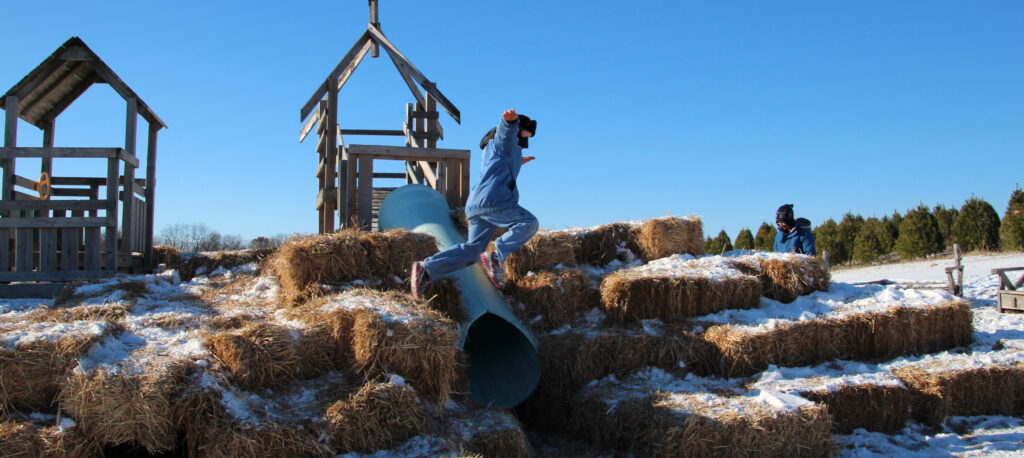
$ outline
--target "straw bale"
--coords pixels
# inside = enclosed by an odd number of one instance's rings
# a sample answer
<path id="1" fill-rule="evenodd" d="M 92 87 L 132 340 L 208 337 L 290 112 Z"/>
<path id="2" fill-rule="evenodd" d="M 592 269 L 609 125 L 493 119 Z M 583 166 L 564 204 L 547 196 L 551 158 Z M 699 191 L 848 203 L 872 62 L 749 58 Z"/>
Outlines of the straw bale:
<path id="1" fill-rule="evenodd" d="M 575 251 L 579 242 L 574 235 L 563 232 L 538 232 L 524 245 L 508 256 L 505 262 L 506 281 L 514 283 L 527 276 L 529 272 L 536 272 L 544 270 L 551 270 L 560 265 L 566 267 L 576 267 Z"/>
<path id="2" fill-rule="evenodd" d="M 575 414 L 567 423 L 568 428 L 573 436 L 601 447 L 630 451 L 641 456 L 655 456 L 660 446 L 661 440 L 669 429 L 679 421 L 665 410 L 654 408 L 655 398 L 651 395 L 639 395 L 620 400 L 611 408 L 602 396 L 595 393 L 585 392 L 580 394 L 574 409 Z"/>
<path id="3" fill-rule="evenodd" d="M 275 249 L 250 249 L 208 252 L 183 253 L 179 250 L 170 246 L 154 246 L 154 261 L 158 264 L 165 264 L 167 268 L 177 270 L 182 280 L 187 280 L 192 278 L 200 272 L 210 272 L 220 267 L 228 269 L 253 262 L 262 265 L 267 258 L 273 253 Z"/>
<path id="4" fill-rule="evenodd" d="M 455 279 L 447 277 L 442 277 L 428 282 L 424 287 L 423 297 L 425 298 L 425 305 L 430 309 L 439 312 L 454 322 L 463 322 L 468 318 L 463 307 L 462 297 Z"/>
<path id="5" fill-rule="evenodd" d="M 535 274 L 526 276 L 509 285 L 508 292 L 525 307 L 521 320 L 544 329 L 553 329 L 567 324 L 579 313 L 601 305 L 598 291 L 590 285 L 590 281 L 584 273 L 575 269 L 564 269 L 555 271 L 542 271 Z M 539 316 L 540 320 L 534 323 L 534 318 Z"/>
<path id="6" fill-rule="evenodd" d="M 111 303 L 95 304 L 88 304 L 69 307 L 62 307 L 50 308 L 42 306 L 31 312 L 24 319 L 34 322 L 71 323 L 78 321 L 116 321 L 124 318 L 131 305 L 126 302 L 120 301 Z"/>
<path id="7" fill-rule="evenodd" d="M 173 449 L 180 430 L 172 414 L 173 400 L 186 387 L 188 376 L 194 365 L 190 360 L 153 362 L 140 373 L 113 372 L 102 368 L 86 373 L 76 373 L 68 378 L 61 392 L 61 409 L 75 418 L 86 435 L 104 445 L 134 444 L 144 448 L 150 453 L 166 452 Z"/>
<path id="8" fill-rule="evenodd" d="M 812 256 L 798 255 L 793 254 L 780 258 L 767 258 L 760 256 L 747 256 L 739 258 L 735 262 L 738 268 L 745 265 L 756 270 L 756 275 L 762 284 L 764 296 L 785 303 L 793 302 L 797 297 L 809 294 L 815 291 L 828 291 L 830 284 L 830 275 L 824 268 L 820 260 Z"/>
<path id="9" fill-rule="evenodd" d="M 366 261 L 368 272 L 374 277 L 388 279 L 392 277 L 408 278 L 410 266 L 416 261 L 422 260 L 438 252 L 436 240 L 430 235 L 413 232 L 403 229 L 393 229 L 385 232 L 368 232 L 360 233 L 359 240 L 366 253 Z"/>
<path id="10" fill-rule="evenodd" d="M 335 403 L 326 410 L 326 417 L 330 427 L 332 445 L 340 452 L 369 452 L 394 446 L 424 431 L 429 422 L 428 414 L 421 404 L 414 390 L 403 384 L 390 381 L 385 383 L 370 382 L 344 400 Z"/>
<path id="11" fill-rule="evenodd" d="M 13 350 L 0 346 L 0 413 L 13 409 L 38 409 L 48 407 L 56 403 L 62 382 L 70 370 L 76 358 L 86 353 L 92 345 L 124 329 L 119 325 L 106 322 L 99 322 L 92 329 L 77 333 L 73 332 L 54 340 L 38 340 L 27 342 L 18 342 Z M 91 322 L 75 322 L 92 327 Z"/>
<path id="12" fill-rule="evenodd" d="M 360 232 L 356 230 L 345 230 L 330 234 L 293 237 L 285 241 L 269 262 L 273 271 L 277 276 L 286 303 L 296 305 L 310 298 L 322 294 L 320 284 L 338 284 L 366 277 L 368 273 L 366 251 L 360 242 Z"/>
<path id="13" fill-rule="evenodd" d="M 258 323 L 247 326 L 239 331 L 223 332 L 205 338 L 205 344 L 210 350 L 230 370 L 232 382 L 243 389 L 252 390 L 276 387 L 293 380 L 298 376 L 301 370 L 300 364 L 301 358 L 297 348 L 299 343 L 289 328 L 271 323 Z"/>
<path id="14" fill-rule="evenodd" d="M 702 224 L 701 220 L 694 215 L 686 218 L 666 217 L 651 219 L 638 226 L 633 227 L 631 231 L 640 255 L 645 262 L 669 256 L 673 254 L 688 254 L 696 256 L 705 254 Z"/>
<path id="15" fill-rule="evenodd" d="M 755 276 L 739 274 L 715 280 L 699 274 L 672 276 L 636 276 L 627 271 L 619 271 L 605 277 L 601 284 L 602 302 L 610 318 L 618 321 L 648 319 L 658 319 L 669 322 L 717 312 L 727 308 L 746 309 L 758 307 L 761 295 L 761 285 Z"/>
<path id="16" fill-rule="evenodd" d="M 348 367 L 348 360 L 344 359 L 339 352 L 336 342 L 328 328 L 321 326 L 305 328 L 296 343 L 295 348 L 298 359 L 298 374 L 300 378 L 306 379 L 318 376 L 332 370 L 340 370 L 345 371 Z"/>
<path id="17" fill-rule="evenodd" d="M 939 425 L 946 416 L 1007 415 L 1024 416 L 1024 363 L 1011 366 L 995 366 L 956 370 L 927 370 L 921 367 L 909 366 L 894 370 L 894 374 L 902 380 L 910 389 L 913 396 L 913 415 L 916 421 L 932 425 Z"/>
<path id="18" fill-rule="evenodd" d="M 39 434 L 40 439 L 43 443 L 43 458 L 98 458 L 104 456 L 103 449 L 96 440 L 82 433 L 81 428 L 77 427 L 62 431 L 57 426 L 51 426 L 40 429 Z"/>
<path id="19" fill-rule="evenodd" d="M 356 314 L 352 328 L 352 348 L 357 370 L 369 377 L 386 373 L 395 373 L 401 375 L 427 399 L 442 404 L 448 400 L 451 393 L 461 391 L 463 355 L 457 345 L 458 333 L 456 325 L 435 312 L 427 310 L 416 310 L 411 319 L 400 321 L 391 320 L 371 311 L 364 311 Z"/>
<path id="20" fill-rule="evenodd" d="M 576 253 L 578 263 L 599 266 L 605 265 L 615 260 L 626 261 L 635 254 L 641 252 L 631 234 L 632 225 L 624 223 L 612 223 L 595 228 L 585 233 L 580 236 L 580 248 Z"/>
<path id="21" fill-rule="evenodd" d="M 449 407 L 444 410 L 443 425 L 444 435 L 454 442 L 454 448 L 472 454 L 488 457 L 529 457 L 534 456 L 532 448 L 520 423 L 510 412 L 480 407 L 461 407 L 455 408 Z"/>
<path id="22" fill-rule="evenodd" d="M 33 424 L 25 422 L 3 421 L 0 424 L 0 452 L 2 452 L 2 456 L 19 457 L 37 457 L 42 456 L 43 444 L 37 433 L 36 428 Z"/>
<path id="23" fill-rule="evenodd" d="M 847 386 L 832 391 L 824 390 L 800 392 L 801 396 L 809 400 L 826 406 L 833 422 L 832 431 L 838 434 L 851 434 L 854 429 L 861 428 L 871 431 L 891 433 L 901 430 L 910 418 L 911 396 L 910 392 L 905 386 L 897 385 L 860 384 Z"/>
<path id="24" fill-rule="evenodd" d="M 773 328 L 749 328 L 730 325 L 716 325 L 709 327 L 702 337 L 716 347 L 721 358 L 715 372 L 726 377 L 740 377 L 752 375 L 767 368 L 771 364 L 794 367 L 819 364 L 834 359 L 862 361 L 887 360 L 899 356 L 937 352 L 968 344 L 973 337 L 971 304 L 965 301 L 952 301 L 937 305 L 917 308 L 896 307 L 884 312 L 863 313 L 780 324 Z"/>

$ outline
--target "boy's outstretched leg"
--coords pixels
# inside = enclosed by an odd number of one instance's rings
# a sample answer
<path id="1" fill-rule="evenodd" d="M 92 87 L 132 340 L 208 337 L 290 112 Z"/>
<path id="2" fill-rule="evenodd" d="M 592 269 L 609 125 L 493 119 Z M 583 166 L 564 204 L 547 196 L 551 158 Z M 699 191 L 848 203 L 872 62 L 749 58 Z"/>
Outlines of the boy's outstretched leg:
<path id="1" fill-rule="evenodd" d="M 508 229 L 504 234 L 495 241 L 495 252 L 481 254 L 481 261 L 492 282 L 500 289 L 504 287 L 504 261 L 516 250 L 529 241 L 539 228 L 539 224 L 535 216 L 524 208 L 517 206 L 516 207 L 482 216 L 490 223 Z"/>

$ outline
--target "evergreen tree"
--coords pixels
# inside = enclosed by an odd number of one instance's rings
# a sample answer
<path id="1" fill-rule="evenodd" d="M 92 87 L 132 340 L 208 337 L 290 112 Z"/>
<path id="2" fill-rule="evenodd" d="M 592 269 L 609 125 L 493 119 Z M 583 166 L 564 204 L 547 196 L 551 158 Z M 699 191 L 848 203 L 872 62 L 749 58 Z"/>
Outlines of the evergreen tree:
<path id="1" fill-rule="evenodd" d="M 844 263 L 853 259 L 853 253 L 855 245 L 855 240 L 864 222 L 864 217 L 847 212 L 837 227 L 837 242 L 836 251 L 832 253 L 832 262 L 837 265 Z"/>
<path id="2" fill-rule="evenodd" d="M 916 209 L 909 211 L 899 227 L 899 237 L 896 241 L 895 248 L 902 260 L 910 259 L 924 256 L 942 251 L 945 246 L 939 228 L 938 222 L 925 205 L 921 203 Z"/>
<path id="3" fill-rule="evenodd" d="M 904 218 L 898 211 L 894 211 L 893 215 L 890 217 L 883 217 L 882 222 L 886 224 L 886 226 L 889 231 L 891 236 L 894 241 L 898 239 L 899 233 L 899 227 L 902 222 Z"/>
<path id="4" fill-rule="evenodd" d="M 981 250 L 999 250 L 999 229 L 1000 223 L 998 215 L 992 206 L 984 200 L 973 196 L 966 201 L 954 223 L 953 229 L 955 242 L 959 244 L 964 251 Z"/>
<path id="5" fill-rule="evenodd" d="M 1000 235 L 1001 245 L 1004 250 L 1024 251 L 1024 193 L 1019 186 L 1012 192 L 1000 226 Z"/>
<path id="6" fill-rule="evenodd" d="M 822 256 L 824 251 L 829 251 L 832 262 L 836 263 L 835 259 L 836 253 L 839 248 L 838 229 L 838 224 L 830 218 L 813 230 L 816 241 L 816 250 L 819 256 Z"/>
<path id="7" fill-rule="evenodd" d="M 721 247 L 717 244 L 716 239 L 713 239 L 708 235 L 705 240 L 705 253 L 712 255 L 721 253 Z"/>
<path id="8" fill-rule="evenodd" d="M 890 252 L 890 248 L 893 243 L 889 230 L 885 224 L 877 218 L 872 217 L 868 219 L 861 224 L 855 240 L 853 254 L 854 260 L 861 262 L 873 262 L 877 261 L 879 257 Z"/>
<path id="9" fill-rule="evenodd" d="M 715 237 L 712 243 L 714 247 L 714 251 L 708 250 L 708 254 L 715 255 L 723 253 L 723 252 L 732 250 L 733 248 L 732 244 L 729 237 L 724 229 Z"/>
<path id="10" fill-rule="evenodd" d="M 953 225 L 959 212 L 956 208 L 947 208 L 939 203 L 933 210 L 933 215 L 936 219 L 942 239 L 944 248 L 952 246 L 953 240 Z"/>
<path id="11" fill-rule="evenodd" d="M 770 252 L 774 250 L 774 241 L 777 233 L 777 229 L 766 222 L 763 222 L 759 228 L 756 235 L 754 244 L 756 249 Z"/>
<path id="12" fill-rule="evenodd" d="M 755 241 L 752 232 L 747 228 L 743 228 L 737 236 L 735 241 L 733 245 L 735 249 L 753 250 L 755 246 Z"/>

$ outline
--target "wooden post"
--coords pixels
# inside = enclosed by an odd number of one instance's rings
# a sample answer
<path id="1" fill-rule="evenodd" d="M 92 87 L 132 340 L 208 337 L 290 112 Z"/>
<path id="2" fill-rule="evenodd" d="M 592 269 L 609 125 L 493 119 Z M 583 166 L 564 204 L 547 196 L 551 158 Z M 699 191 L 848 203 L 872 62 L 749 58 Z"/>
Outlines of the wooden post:
<path id="1" fill-rule="evenodd" d="M 822 260 L 823 268 L 827 274 L 830 270 L 830 253 L 828 250 L 824 250 L 822 254 Z"/>
<path id="2" fill-rule="evenodd" d="M 346 169 L 346 210 L 344 214 L 344 227 L 350 227 L 357 208 L 357 171 L 361 164 L 361 160 L 360 155 L 352 153 L 346 149 L 347 164 Z"/>
<path id="3" fill-rule="evenodd" d="M 118 252 L 117 245 L 117 220 L 119 164 L 119 158 L 113 157 L 108 159 L 108 164 L 106 186 L 107 190 L 106 203 L 106 215 L 108 216 L 109 222 L 105 229 L 105 241 L 106 252 L 104 268 L 108 272 L 112 274 L 117 272 L 117 256 Z"/>
<path id="4" fill-rule="evenodd" d="M 146 187 L 145 191 L 146 207 L 146 219 L 144 231 L 144 266 L 147 271 L 152 271 L 153 267 L 153 254 L 155 195 L 156 180 L 157 148 L 158 131 L 160 130 L 161 126 L 155 123 L 149 123 L 147 148 Z"/>
<path id="5" fill-rule="evenodd" d="M 331 233 L 335 232 L 334 216 L 336 200 L 326 199 L 329 191 L 337 189 L 337 178 L 334 173 L 338 165 L 335 163 L 338 153 L 338 79 L 336 75 L 332 75 L 328 78 L 327 109 L 327 118 L 320 121 L 328 123 L 324 127 L 324 135 L 326 135 L 326 148 L 324 154 L 325 171 L 323 171 L 324 177 L 324 192 L 325 198 L 323 202 L 325 213 L 323 233 Z"/>
<path id="6" fill-rule="evenodd" d="M 16 147 L 17 127 L 19 99 L 16 95 L 8 94 L 6 102 L 4 146 L 11 148 Z M 12 201 L 15 161 L 14 157 L 0 160 L 0 167 L 2 167 L 2 190 L 0 190 L 0 201 Z M 8 271 L 10 266 L 10 247 L 11 233 L 9 229 L 0 229 L 0 271 Z M 6 217 L 10 215 L 10 211 L 0 211 L 0 216 Z"/>
<path id="7" fill-rule="evenodd" d="M 132 251 L 134 206 L 134 185 L 135 167 L 126 162 L 124 167 L 122 202 L 121 240 L 119 246 L 119 251 L 127 253 L 129 257 Z M 136 98 L 127 99 L 125 150 L 128 156 L 136 157 L 137 135 L 138 103 Z"/>
<path id="8" fill-rule="evenodd" d="M 51 119 L 43 131 L 43 148 L 52 148 L 54 145 L 54 138 L 55 120 Z M 41 161 L 41 173 L 45 173 L 52 177 L 52 157 L 44 157 Z"/>
<path id="9" fill-rule="evenodd" d="M 359 156 L 358 165 L 358 204 L 357 204 L 359 223 L 360 227 L 368 230 L 372 228 L 372 204 L 373 184 L 372 180 L 373 172 L 373 165 L 374 155 L 364 154 Z"/>
<path id="10" fill-rule="evenodd" d="M 378 12 L 378 0 L 369 0 L 370 16 L 369 23 L 379 29 L 380 27 Z M 379 44 L 374 40 L 371 49 L 371 57 L 375 58 L 379 57 Z"/>

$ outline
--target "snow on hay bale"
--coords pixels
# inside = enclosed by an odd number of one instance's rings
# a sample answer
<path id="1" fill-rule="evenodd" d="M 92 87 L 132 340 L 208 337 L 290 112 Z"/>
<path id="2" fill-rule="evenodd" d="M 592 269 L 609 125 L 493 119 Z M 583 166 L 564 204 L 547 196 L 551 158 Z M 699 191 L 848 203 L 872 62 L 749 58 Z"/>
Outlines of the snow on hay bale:
<path id="1" fill-rule="evenodd" d="M 69 323 L 29 322 L 20 322 L 0 324 L 0 413 L 13 409 L 23 409 L 46 408 L 55 402 L 62 382 L 70 371 L 75 359 L 83 354 L 96 343 L 121 330 L 121 325 L 103 321 L 74 321 Z"/>
<path id="2" fill-rule="evenodd" d="M 232 382 L 242 389 L 251 390 L 276 387 L 293 380 L 300 374 L 302 358 L 298 350 L 302 331 L 277 324 L 267 323 L 254 323 L 240 330 L 217 333 L 206 338 L 204 343 L 217 358 L 227 367 L 231 374 Z"/>
<path id="3" fill-rule="evenodd" d="M 516 417 L 509 412 L 485 408 L 457 405 L 445 409 L 442 419 L 445 435 L 453 444 L 455 449 L 485 457 L 530 457 L 535 455 L 524 431 Z"/>
<path id="4" fill-rule="evenodd" d="M 803 296 L 816 291 L 828 291 L 830 283 L 829 273 L 825 270 L 820 260 L 812 256 L 788 253 L 774 253 L 756 252 L 758 253 L 733 258 L 736 267 L 758 277 L 761 282 L 764 296 L 786 304 L 792 302 L 799 296 Z"/>
<path id="5" fill-rule="evenodd" d="M 147 366 L 140 367 L 103 367 L 87 372 L 78 367 L 65 383 L 61 395 L 61 409 L 77 420 L 85 433 L 102 445 L 134 444 L 144 448 L 150 453 L 158 453 L 173 450 L 178 434 L 178 425 L 172 414 L 173 399 L 186 387 L 187 374 L 193 367 L 192 361 L 176 361 L 163 358 L 149 359 Z"/>
<path id="6" fill-rule="evenodd" d="M 386 382 L 370 382 L 344 400 L 339 401 L 327 408 L 326 415 L 329 426 L 331 443 L 339 451 L 369 452 L 394 446 L 424 431 L 429 424 L 429 416 L 412 388 L 405 384 L 400 376 L 391 375 Z"/>
<path id="7" fill-rule="evenodd" d="M 834 449 L 830 433 L 831 421 L 826 409 L 797 396 L 767 391 L 754 391 L 742 395 L 722 383 L 690 376 L 682 381 L 656 368 L 635 374 L 621 381 L 611 377 L 595 382 L 579 393 L 577 412 L 571 427 L 576 435 L 602 445 L 626 450 L 647 456 L 824 456 Z"/>
<path id="8" fill-rule="evenodd" d="M 1004 415 L 1015 416 L 1024 415 L 1024 350 L 1011 350 L 995 351 L 985 354 L 931 355 L 914 362 L 894 365 L 893 372 L 909 386 L 913 395 L 913 415 L 916 420 L 931 425 L 939 425 L 946 416 Z"/>
<path id="9" fill-rule="evenodd" d="M 427 399 L 443 404 L 453 392 L 460 391 L 463 355 L 457 346 L 458 332 L 456 324 L 435 311 L 420 307 L 408 295 L 395 292 L 381 292 L 369 290 L 354 290 L 326 297 L 308 318 L 315 321 L 311 323 L 326 329 L 333 338 L 340 354 L 351 355 L 357 370 L 369 379 L 388 373 L 400 374 Z"/>
<path id="10" fill-rule="evenodd" d="M 322 294 L 321 285 L 333 285 L 373 277 L 400 283 L 412 262 L 425 258 L 437 252 L 436 243 L 432 237 L 404 230 L 399 229 L 381 233 L 369 233 L 356 230 L 345 230 L 331 234 L 294 237 L 285 241 L 270 262 L 282 288 L 284 297 L 288 304 L 296 305 L 310 298 Z"/>
<path id="11" fill-rule="evenodd" d="M 695 215 L 685 217 L 666 217 L 651 219 L 631 229 L 633 239 L 643 260 L 648 261 L 665 257 L 675 254 L 687 254 L 696 256 L 705 254 L 702 224 L 701 220 Z"/>
<path id="12" fill-rule="evenodd" d="M 578 248 L 578 241 L 574 235 L 564 232 L 539 231 L 529 241 L 509 256 L 505 262 L 506 277 L 508 282 L 517 282 L 532 272 L 553 269 L 557 266 L 572 267 L 576 266 L 575 252 Z"/>
<path id="13" fill-rule="evenodd" d="M 553 329 L 567 324 L 580 313 L 600 305 L 600 297 L 598 291 L 592 287 L 586 275 L 577 269 L 560 269 L 553 271 L 542 271 L 525 276 L 509 284 L 507 292 L 523 305 L 523 321 L 533 326 L 538 326 L 543 329 Z"/>
<path id="14" fill-rule="evenodd" d="M 633 226 L 627 223 L 613 223 L 586 230 L 576 235 L 580 240 L 578 250 L 576 254 L 578 263 L 599 266 L 603 266 L 615 260 L 626 262 L 640 251 L 632 235 Z"/>
<path id="15" fill-rule="evenodd" d="M 702 336 L 719 350 L 720 358 L 716 374 L 730 377 L 749 376 L 765 369 L 770 365 L 797 367 L 818 364 L 835 359 L 866 361 L 946 350 L 969 343 L 973 335 L 971 305 L 965 301 L 948 301 L 949 294 L 933 292 L 898 298 L 902 303 L 893 303 L 892 291 L 885 289 L 872 296 L 849 303 L 839 303 L 835 309 L 829 309 L 830 303 L 808 301 L 809 309 L 789 305 L 775 308 L 763 307 L 753 322 L 734 322 L 735 316 L 725 312 L 700 318 L 730 323 L 711 325 Z M 772 318 L 770 311 L 781 313 L 786 318 Z"/>
<path id="16" fill-rule="evenodd" d="M 743 309 L 757 307 L 761 296 L 761 285 L 757 278 L 737 270 L 727 258 L 717 256 L 694 259 L 687 255 L 674 255 L 653 261 L 645 265 L 619 271 L 605 277 L 601 284 L 602 302 L 610 317 L 617 320 L 658 319 L 665 321 L 674 321 L 715 312 L 728 308 Z"/>
<path id="17" fill-rule="evenodd" d="M 840 434 L 849 434 L 857 428 L 890 433 L 901 430 L 910 418 L 911 394 L 905 385 L 885 368 L 861 363 L 840 361 L 809 368 L 782 368 L 772 367 L 761 373 L 758 380 L 747 388 L 794 394 L 827 407 L 833 422 L 833 432 Z"/>

